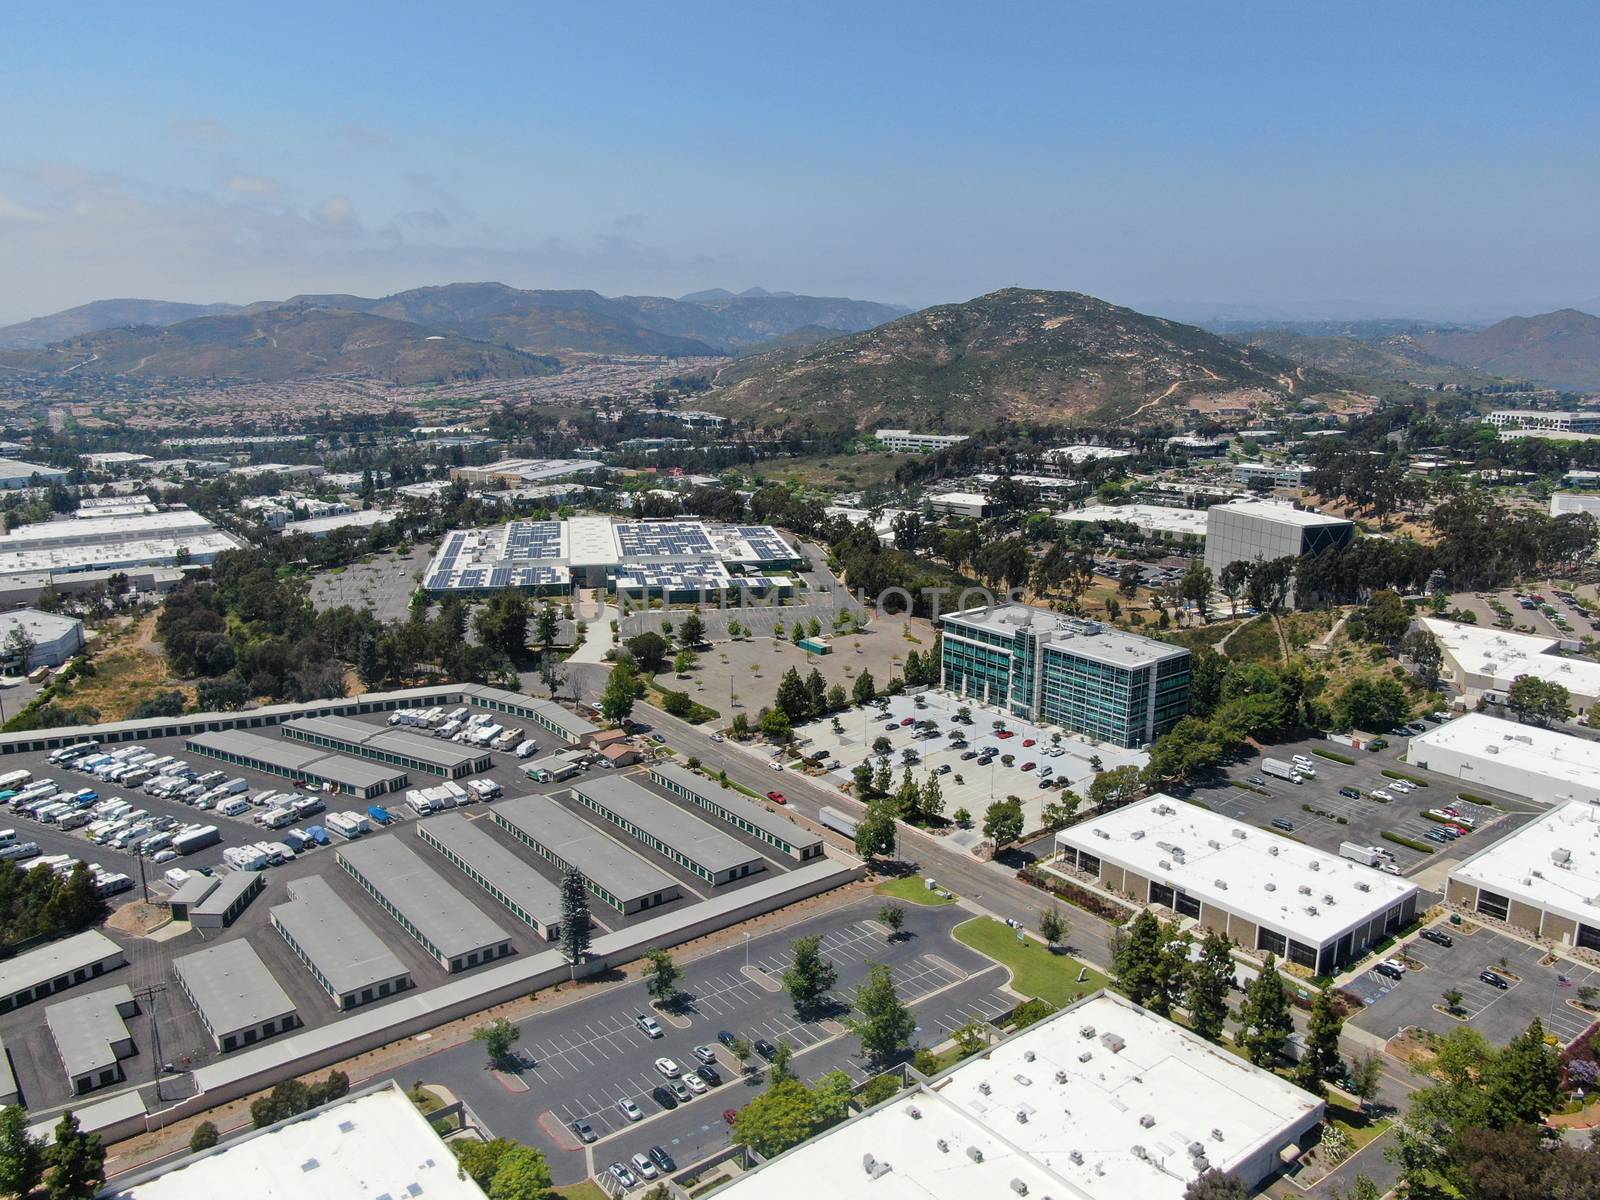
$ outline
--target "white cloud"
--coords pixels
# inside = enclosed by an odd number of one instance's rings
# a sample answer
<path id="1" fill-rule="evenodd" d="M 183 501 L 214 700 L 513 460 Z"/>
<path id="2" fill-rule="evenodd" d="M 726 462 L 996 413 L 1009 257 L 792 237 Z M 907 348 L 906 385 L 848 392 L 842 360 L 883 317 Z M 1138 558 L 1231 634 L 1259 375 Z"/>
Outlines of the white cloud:
<path id="1" fill-rule="evenodd" d="M 264 198 L 277 196 L 279 189 L 278 183 L 271 178 L 251 175 L 236 175 L 226 180 L 226 187 L 231 191 L 243 196 Z"/>
<path id="2" fill-rule="evenodd" d="M 357 220 L 353 205 L 349 198 L 342 195 L 337 195 L 330 198 L 315 209 L 313 214 L 318 220 L 327 225 L 344 227 L 357 225 Z"/>

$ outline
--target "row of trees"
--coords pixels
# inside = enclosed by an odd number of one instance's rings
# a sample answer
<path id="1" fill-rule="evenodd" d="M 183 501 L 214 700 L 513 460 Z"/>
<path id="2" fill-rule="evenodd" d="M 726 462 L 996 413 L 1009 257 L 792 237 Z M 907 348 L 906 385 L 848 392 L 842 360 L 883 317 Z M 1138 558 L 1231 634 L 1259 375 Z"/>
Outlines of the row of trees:
<path id="1" fill-rule="evenodd" d="M 42 1188 L 47 1200 L 93 1200 L 105 1183 L 105 1151 L 99 1135 L 84 1133 L 72 1111 L 65 1112 L 55 1127 L 50 1144 L 29 1134 L 27 1111 L 16 1104 L 0 1109 L 0 1194 L 26 1199 Z"/>
<path id="2" fill-rule="evenodd" d="M 104 905 L 96 891 L 93 878 L 86 864 L 79 862 L 64 878 L 43 864 L 26 872 L 16 863 L 0 863 L 0 945 L 10 947 L 31 939 L 64 936 L 90 927 L 104 914 Z"/>

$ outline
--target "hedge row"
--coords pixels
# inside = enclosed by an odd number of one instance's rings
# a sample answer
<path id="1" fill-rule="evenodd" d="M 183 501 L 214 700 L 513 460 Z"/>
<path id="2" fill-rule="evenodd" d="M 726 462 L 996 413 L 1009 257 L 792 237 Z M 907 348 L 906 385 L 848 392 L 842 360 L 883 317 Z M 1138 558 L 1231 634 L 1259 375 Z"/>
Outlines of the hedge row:
<path id="1" fill-rule="evenodd" d="M 1381 774 L 1388 778 L 1406 781 L 1414 784 L 1419 787 L 1429 787 L 1428 781 L 1393 769 L 1382 769 Z"/>
<path id="2" fill-rule="evenodd" d="M 1355 761 L 1354 759 L 1345 755 L 1324 749 L 1319 748 L 1315 748 L 1311 751 L 1316 756 L 1334 761 L 1346 765 L 1354 765 Z"/>
<path id="3" fill-rule="evenodd" d="M 1017 872 L 1017 879 L 1045 891 L 1071 904 L 1118 926 L 1127 923 L 1133 912 L 1119 903 L 1068 880 L 1044 871 L 1031 863 Z"/>
<path id="4" fill-rule="evenodd" d="M 1384 830 L 1381 835 L 1383 839 L 1422 853 L 1431 855 L 1435 852 L 1433 847 L 1424 842 L 1401 835 L 1392 831 Z"/>

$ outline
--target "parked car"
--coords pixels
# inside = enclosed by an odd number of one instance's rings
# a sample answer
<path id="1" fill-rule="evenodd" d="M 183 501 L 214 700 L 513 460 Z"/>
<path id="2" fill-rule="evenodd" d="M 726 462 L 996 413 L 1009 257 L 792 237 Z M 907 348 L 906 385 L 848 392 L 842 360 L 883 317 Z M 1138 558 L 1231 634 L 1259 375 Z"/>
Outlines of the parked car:
<path id="1" fill-rule="evenodd" d="M 1449 934 L 1435 928 L 1430 927 L 1422 930 L 1419 936 L 1423 939 L 1440 946 L 1447 948 L 1453 946 L 1453 938 Z"/>
<path id="2" fill-rule="evenodd" d="M 660 1057 L 654 1061 L 655 1069 L 668 1079 L 674 1079 L 679 1076 L 681 1069 L 674 1059 L 666 1057 Z"/>
<path id="3" fill-rule="evenodd" d="M 657 1086 L 652 1089 L 651 1096 L 661 1108 L 669 1110 L 677 1107 L 677 1101 L 673 1094 L 664 1086 Z"/>
<path id="4" fill-rule="evenodd" d="M 652 1016 L 640 1013 L 635 1015 L 635 1025 L 651 1039 L 660 1039 L 663 1035 L 663 1031 L 657 1020 Z"/>
<path id="5" fill-rule="evenodd" d="M 1283 818 L 1275 818 L 1269 822 L 1272 828 L 1285 832 L 1292 832 L 1294 828 L 1293 823 Z"/>
<path id="6" fill-rule="evenodd" d="M 613 1162 L 607 1169 L 609 1173 L 623 1189 L 631 1189 L 637 1186 L 638 1180 L 626 1166 L 619 1162 Z"/>
<path id="7" fill-rule="evenodd" d="M 598 1139 L 591 1123 L 586 1119 L 581 1118 L 571 1122 L 571 1127 L 582 1143 L 593 1143 Z"/>
<path id="8" fill-rule="evenodd" d="M 1341 787 L 1338 794 L 1344 798 L 1359 799 L 1361 796 L 1359 789 L 1352 787 Z"/>
<path id="9" fill-rule="evenodd" d="M 1247 782 L 1256 786 L 1267 786 L 1267 781 L 1262 776 L 1256 775 L 1248 777 Z"/>
<path id="10" fill-rule="evenodd" d="M 672 1079 L 667 1086 L 680 1103 L 688 1103 L 694 1097 L 681 1079 Z"/>
<path id="11" fill-rule="evenodd" d="M 708 1087 L 704 1080 L 695 1071 L 683 1076 L 683 1082 L 691 1093 L 697 1095 L 706 1094 Z"/>
<path id="12" fill-rule="evenodd" d="M 658 1169 L 662 1172 L 670 1173 L 676 1169 L 675 1161 L 665 1148 L 659 1145 L 654 1145 L 648 1151 L 650 1158 Z"/>
<path id="13" fill-rule="evenodd" d="M 623 1098 L 617 1102 L 617 1107 L 630 1122 L 636 1122 L 642 1120 L 643 1114 L 636 1103 L 630 1098 Z"/>
<path id="14" fill-rule="evenodd" d="M 1501 975 L 1491 970 L 1480 971 L 1479 980 L 1499 990 L 1508 990 L 1510 986 L 1509 982 Z"/>
<path id="15" fill-rule="evenodd" d="M 633 1170 L 643 1179 L 648 1181 L 656 1178 L 659 1172 L 653 1161 L 644 1153 L 640 1152 L 631 1156 L 630 1163 Z"/>
<path id="16" fill-rule="evenodd" d="M 1383 977 L 1398 981 L 1403 977 L 1404 971 L 1391 965 L 1388 961 L 1383 961 L 1374 965 L 1373 972 Z"/>
<path id="17" fill-rule="evenodd" d="M 731 1049 L 738 1040 L 737 1035 L 730 1031 L 722 1030 L 717 1033 L 717 1040 L 723 1045 Z"/>
<path id="18" fill-rule="evenodd" d="M 694 1047 L 692 1051 L 695 1058 L 702 1064 L 715 1064 L 717 1059 L 715 1048 L 708 1044 L 702 1044 Z"/>
<path id="19" fill-rule="evenodd" d="M 761 1057 L 769 1062 L 773 1060 L 777 1052 L 776 1045 L 763 1038 L 757 1038 L 753 1044 L 754 1051 Z"/>
<path id="20" fill-rule="evenodd" d="M 712 1087 L 720 1086 L 722 1079 L 719 1071 L 709 1063 L 701 1066 L 696 1073 L 706 1084 Z"/>
<path id="21" fill-rule="evenodd" d="M 785 795 L 779 791 L 774 790 L 768 792 L 766 795 L 769 800 L 778 805 L 786 805 L 787 801 Z"/>

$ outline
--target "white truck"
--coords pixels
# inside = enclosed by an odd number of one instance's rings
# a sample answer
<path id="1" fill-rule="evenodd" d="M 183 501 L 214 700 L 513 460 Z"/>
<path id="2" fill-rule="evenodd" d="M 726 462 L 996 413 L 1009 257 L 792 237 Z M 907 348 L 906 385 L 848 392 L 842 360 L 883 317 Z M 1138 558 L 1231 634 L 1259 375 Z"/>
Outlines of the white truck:
<path id="1" fill-rule="evenodd" d="M 1300 771 L 1291 763 L 1273 758 L 1263 758 L 1261 765 L 1261 769 L 1264 774 L 1287 780 L 1297 785 L 1303 783 L 1303 777 Z"/>
<path id="2" fill-rule="evenodd" d="M 1340 856 L 1370 867 L 1377 867 L 1389 857 L 1380 848 L 1349 842 L 1342 842 L 1339 849 Z"/>
<path id="3" fill-rule="evenodd" d="M 358 813 L 345 811 L 329 813 L 323 823 L 328 831 L 348 839 L 353 839 L 370 831 L 371 827 L 369 819 L 365 815 Z"/>

